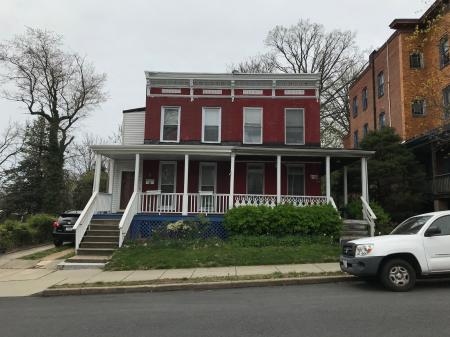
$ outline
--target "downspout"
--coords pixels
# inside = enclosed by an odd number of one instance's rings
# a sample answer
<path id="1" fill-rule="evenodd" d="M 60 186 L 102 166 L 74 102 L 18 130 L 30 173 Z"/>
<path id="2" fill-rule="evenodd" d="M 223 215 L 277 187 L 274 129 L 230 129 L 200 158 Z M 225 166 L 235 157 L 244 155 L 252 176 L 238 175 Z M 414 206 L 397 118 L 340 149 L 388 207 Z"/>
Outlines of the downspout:
<path id="1" fill-rule="evenodd" d="M 370 56 L 369 59 L 370 65 L 372 69 L 372 88 L 373 108 L 374 129 L 375 131 L 377 128 L 377 115 L 376 96 L 376 85 L 375 70 L 375 66 L 374 62 L 376 51 L 373 51 Z"/>
<path id="2" fill-rule="evenodd" d="M 390 88 L 390 72 L 389 53 L 389 42 L 388 40 L 387 45 L 386 61 L 387 63 L 387 85 L 388 103 L 388 109 L 389 123 L 389 127 L 392 127 L 391 112 L 391 107 Z"/>

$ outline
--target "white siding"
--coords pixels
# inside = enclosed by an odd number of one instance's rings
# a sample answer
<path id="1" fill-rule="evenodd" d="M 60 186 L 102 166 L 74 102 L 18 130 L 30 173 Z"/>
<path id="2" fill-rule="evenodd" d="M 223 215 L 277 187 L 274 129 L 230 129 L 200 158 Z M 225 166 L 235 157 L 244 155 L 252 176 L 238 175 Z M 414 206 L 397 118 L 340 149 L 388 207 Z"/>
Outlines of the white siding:
<path id="1" fill-rule="evenodd" d="M 123 116 L 122 130 L 123 136 L 123 145 L 133 145 L 144 144 L 145 119 L 145 111 L 134 112 L 124 113 Z"/>
<path id="2" fill-rule="evenodd" d="M 114 176 L 113 180 L 112 199 L 112 211 L 115 212 L 119 211 L 120 203 L 121 184 L 122 172 L 125 171 L 129 171 L 133 172 L 135 167 L 135 160 L 115 160 Z M 140 165 L 139 183 L 140 189 L 142 186 L 142 180 L 143 162 L 142 159 Z"/>

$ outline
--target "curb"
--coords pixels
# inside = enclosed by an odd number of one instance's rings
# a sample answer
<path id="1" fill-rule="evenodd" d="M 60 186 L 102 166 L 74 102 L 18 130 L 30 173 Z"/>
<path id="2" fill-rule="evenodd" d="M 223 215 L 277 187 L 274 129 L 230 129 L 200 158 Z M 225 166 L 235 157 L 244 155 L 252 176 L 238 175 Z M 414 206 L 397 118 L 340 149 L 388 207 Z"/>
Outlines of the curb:
<path id="1" fill-rule="evenodd" d="M 183 283 L 144 285 L 101 287 L 63 288 L 55 289 L 47 289 L 35 295 L 47 297 L 58 296 L 81 295 L 112 294 L 137 293 L 174 291 L 187 290 L 206 290 L 229 289 L 257 287 L 285 286 L 300 285 L 309 285 L 316 284 L 333 283 L 358 280 L 352 276 L 330 276 L 328 277 L 311 277 L 297 278 L 275 279 L 250 280 L 238 281 L 211 282 L 195 283 Z"/>

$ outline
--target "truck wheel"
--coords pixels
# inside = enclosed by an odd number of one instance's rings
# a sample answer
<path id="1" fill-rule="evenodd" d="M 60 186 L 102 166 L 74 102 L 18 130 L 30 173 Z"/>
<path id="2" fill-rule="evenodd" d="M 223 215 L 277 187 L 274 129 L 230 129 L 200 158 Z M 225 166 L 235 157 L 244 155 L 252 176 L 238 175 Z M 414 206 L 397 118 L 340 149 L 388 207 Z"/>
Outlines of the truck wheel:
<path id="1" fill-rule="evenodd" d="M 400 259 L 393 259 L 386 262 L 383 266 L 380 275 L 380 279 L 383 285 L 388 289 L 392 291 L 400 292 L 404 292 L 409 291 L 414 287 L 416 280 L 416 273 L 414 269 L 407 261 Z"/>
<path id="2" fill-rule="evenodd" d="M 63 245 L 63 241 L 59 239 L 54 239 L 53 244 L 54 242 L 55 247 L 59 247 Z"/>

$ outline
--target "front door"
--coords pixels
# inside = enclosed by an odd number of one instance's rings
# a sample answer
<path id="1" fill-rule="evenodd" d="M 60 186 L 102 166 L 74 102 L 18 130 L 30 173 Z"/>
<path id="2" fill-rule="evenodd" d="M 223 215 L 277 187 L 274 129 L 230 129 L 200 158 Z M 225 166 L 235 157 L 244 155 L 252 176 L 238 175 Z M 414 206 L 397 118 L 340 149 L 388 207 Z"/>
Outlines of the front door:
<path id="1" fill-rule="evenodd" d="M 121 185 L 120 204 L 120 208 L 121 210 L 125 210 L 131 197 L 133 193 L 134 187 L 134 172 L 124 171 L 122 172 L 121 181 Z"/>
<path id="2" fill-rule="evenodd" d="M 432 272 L 445 272 L 450 271 L 450 216 L 446 215 L 448 216 L 443 216 L 437 219 L 431 224 L 429 228 L 440 228 L 441 234 L 436 236 L 430 237 L 424 237 L 424 246 L 427 257 L 429 267 Z"/>
<path id="3" fill-rule="evenodd" d="M 214 208 L 214 195 L 216 191 L 216 176 L 217 176 L 215 163 L 200 163 L 199 182 L 200 202 L 200 212 L 213 212 Z"/>
<path id="4" fill-rule="evenodd" d="M 288 165 L 287 168 L 287 185 L 288 183 L 287 189 L 288 195 L 297 196 L 301 196 L 305 195 L 304 171 L 304 167 L 300 165 Z"/>
<path id="5" fill-rule="evenodd" d="M 176 191 L 176 162 L 161 162 L 160 167 L 160 171 L 159 188 L 162 193 L 160 203 L 160 207 L 162 211 L 167 210 L 172 210 L 176 205 L 176 197 L 174 194 Z"/>

